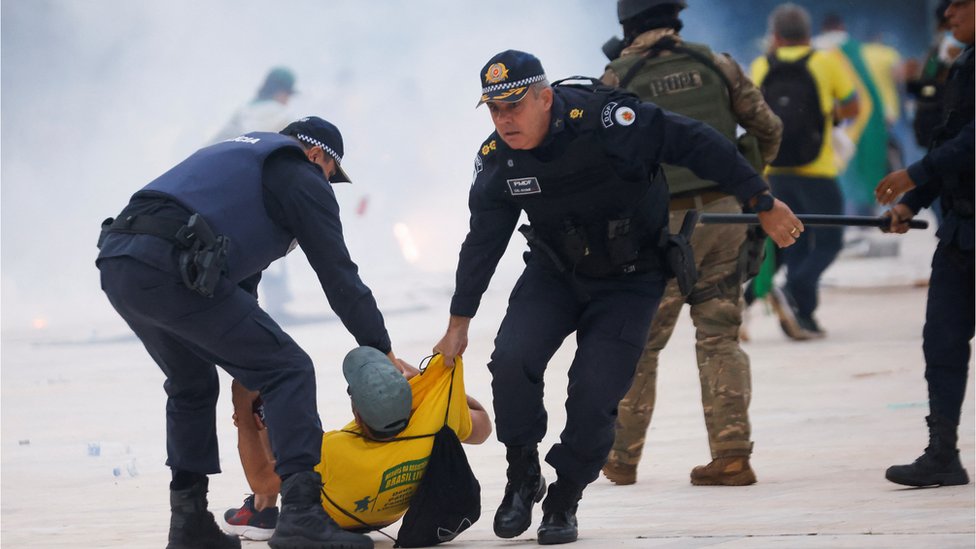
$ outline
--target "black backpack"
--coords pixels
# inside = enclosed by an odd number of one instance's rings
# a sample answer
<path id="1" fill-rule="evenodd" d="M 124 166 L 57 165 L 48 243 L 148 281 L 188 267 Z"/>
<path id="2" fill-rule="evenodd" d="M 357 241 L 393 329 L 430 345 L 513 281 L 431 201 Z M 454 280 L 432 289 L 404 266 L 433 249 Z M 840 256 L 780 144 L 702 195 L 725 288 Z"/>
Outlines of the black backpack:
<path id="1" fill-rule="evenodd" d="M 760 88 L 765 99 L 775 114 L 783 121 L 783 135 L 779 153 L 771 165 L 775 167 L 796 167 L 810 163 L 818 157 L 824 141 L 825 119 L 821 107 L 817 85 L 807 66 L 807 62 L 813 53 L 812 49 L 808 54 L 793 62 L 779 60 L 772 54 L 768 56 L 769 70 Z"/>

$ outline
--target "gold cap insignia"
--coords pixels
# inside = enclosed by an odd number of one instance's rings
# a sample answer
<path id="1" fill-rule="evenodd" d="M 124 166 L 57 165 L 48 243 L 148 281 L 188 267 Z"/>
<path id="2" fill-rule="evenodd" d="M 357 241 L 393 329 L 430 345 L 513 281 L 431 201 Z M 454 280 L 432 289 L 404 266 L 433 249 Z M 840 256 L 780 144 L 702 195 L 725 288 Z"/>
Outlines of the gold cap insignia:
<path id="1" fill-rule="evenodd" d="M 504 81 L 508 78 L 508 70 L 503 63 L 494 63 L 488 67 L 488 69 L 485 75 L 485 79 L 486 83 L 492 84 Z"/>

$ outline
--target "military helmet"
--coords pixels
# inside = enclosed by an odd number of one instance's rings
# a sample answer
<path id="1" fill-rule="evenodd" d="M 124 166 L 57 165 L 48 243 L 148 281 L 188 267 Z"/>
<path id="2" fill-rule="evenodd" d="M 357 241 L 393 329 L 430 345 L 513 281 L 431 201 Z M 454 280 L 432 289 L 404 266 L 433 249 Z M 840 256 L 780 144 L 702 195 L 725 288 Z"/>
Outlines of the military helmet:
<path id="1" fill-rule="evenodd" d="M 618 20 L 621 23 L 651 8 L 661 5 L 673 4 L 678 6 L 682 9 L 686 8 L 687 4 L 686 0 L 618 0 L 617 6 Z"/>

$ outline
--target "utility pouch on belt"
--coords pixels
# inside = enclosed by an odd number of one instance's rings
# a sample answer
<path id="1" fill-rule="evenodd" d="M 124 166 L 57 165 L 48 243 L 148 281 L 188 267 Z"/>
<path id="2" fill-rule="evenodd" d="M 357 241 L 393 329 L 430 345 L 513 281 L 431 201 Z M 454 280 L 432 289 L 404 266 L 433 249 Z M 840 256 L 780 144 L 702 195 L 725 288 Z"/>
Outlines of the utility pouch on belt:
<path id="1" fill-rule="evenodd" d="M 668 235 L 665 247 L 665 262 L 669 275 L 676 279 L 682 297 L 687 297 L 692 291 L 698 279 L 698 274 L 695 262 L 694 253 L 690 241 L 696 224 L 700 215 L 697 210 L 689 210 L 686 214 L 679 232 L 673 235 Z"/>
<path id="2" fill-rule="evenodd" d="M 186 287 L 206 297 L 212 297 L 217 284 L 224 271 L 230 239 L 222 235 L 215 236 L 208 224 L 196 212 L 190 218 L 186 226 L 191 235 L 195 235 L 193 242 L 189 248 L 181 252 L 179 258 L 179 267 L 181 276 Z"/>
<path id="3" fill-rule="evenodd" d="M 561 250 L 572 265 L 576 265 L 585 257 L 590 254 L 590 247 L 584 227 L 575 224 L 569 220 L 564 220 L 562 224 L 561 243 Z"/>
<path id="4" fill-rule="evenodd" d="M 609 220 L 607 227 L 607 249 L 610 260 L 613 265 L 623 265 L 636 262 L 638 258 L 640 249 L 639 242 L 634 236 L 631 225 L 631 218 L 625 218 L 623 219 Z"/>

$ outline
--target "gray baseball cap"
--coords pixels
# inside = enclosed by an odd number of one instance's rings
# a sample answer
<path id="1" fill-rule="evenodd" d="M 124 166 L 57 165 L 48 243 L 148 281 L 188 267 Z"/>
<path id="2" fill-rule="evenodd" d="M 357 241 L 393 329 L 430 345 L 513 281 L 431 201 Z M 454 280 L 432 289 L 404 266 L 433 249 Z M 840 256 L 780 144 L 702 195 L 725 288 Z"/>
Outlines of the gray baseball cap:
<path id="1" fill-rule="evenodd" d="M 411 412 L 412 402 L 412 393 L 409 383 L 395 367 L 386 355 L 375 348 L 363 346 L 350 351 L 343 360 L 343 373 L 349 387 L 349 392 L 354 409 L 376 437 L 385 438 L 395 436 L 407 426 Z"/>

